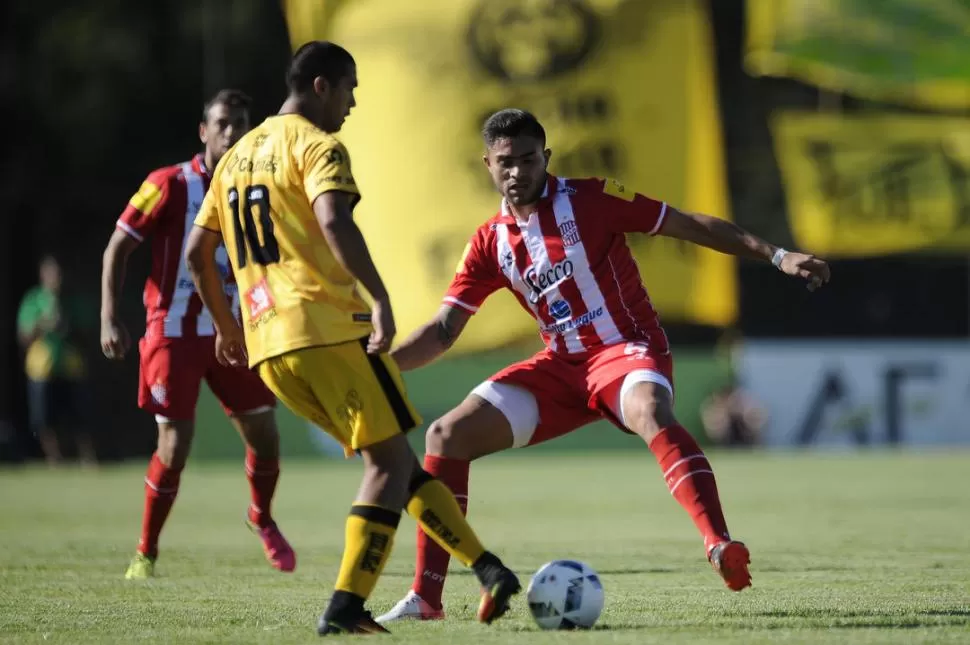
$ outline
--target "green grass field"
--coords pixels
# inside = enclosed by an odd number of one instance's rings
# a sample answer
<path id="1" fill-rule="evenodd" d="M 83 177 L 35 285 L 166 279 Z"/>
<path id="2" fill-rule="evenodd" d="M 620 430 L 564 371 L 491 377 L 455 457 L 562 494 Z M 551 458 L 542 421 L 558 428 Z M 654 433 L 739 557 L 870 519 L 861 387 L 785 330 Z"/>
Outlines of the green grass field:
<path id="1" fill-rule="evenodd" d="M 388 641 L 420 644 L 487 643 L 718 643 L 970 643 L 970 453 L 823 455 L 714 454 L 713 460 L 732 531 L 752 548 L 754 587 L 738 595 L 727 591 L 706 563 L 692 524 L 667 493 L 648 451 L 577 455 L 521 454 L 489 459 L 473 467 L 471 517 L 487 544 L 520 572 L 524 580 L 543 562 L 560 556 L 586 560 L 602 574 L 607 603 L 597 630 L 573 633 L 539 632 L 519 596 L 512 615 L 490 628 L 474 622 L 475 578 L 457 569 L 446 592 L 447 622 L 398 624 Z M 180 497 L 163 537 L 158 579 L 143 583 L 126 582 L 121 576 L 135 545 L 141 510 L 143 468 L 139 465 L 92 472 L 33 469 L 0 472 L 0 641 L 14 643 L 315 643 L 314 625 L 332 586 L 342 545 L 343 519 L 360 476 L 357 462 L 322 461 L 285 463 L 275 514 L 300 557 L 297 572 L 289 576 L 271 570 L 242 522 L 248 494 L 241 466 L 204 464 L 186 471 Z M 412 575 L 414 524 L 404 520 L 392 558 L 370 606 L 383 611 L 407 590 Z"/>

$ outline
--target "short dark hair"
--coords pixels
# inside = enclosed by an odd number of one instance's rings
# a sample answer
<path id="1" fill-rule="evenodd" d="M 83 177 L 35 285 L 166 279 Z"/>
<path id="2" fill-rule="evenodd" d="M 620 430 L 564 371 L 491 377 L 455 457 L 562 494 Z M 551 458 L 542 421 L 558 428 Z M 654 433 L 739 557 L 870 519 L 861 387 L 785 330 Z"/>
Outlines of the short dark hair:
<path id="1" fill-rule="evenodd" d="M 348 51 L 337 44 L 327 41 L 311 41 L 301 46 L 293 55 L 287 74 L 287 87 L 292 92 L 302 92 L 308 90 L 312 87 L 315 78 L 322 76 L 331 84 L 336 84 L 356 62 Z"/>
<path id="2" fill-rule="evenodd" d="M 244 110 L 248 112 L 252 101 L 250 97 L 240 90 L 234 89 L 221 89 L 211 98 L 206 102 L 203 108 L 202 121 L 207 123 L 210 109 L 216 105 L 224 105 L 230 108 L 235 108 Z"/>
<path id="3" fill-rule="evenodd" d="M 485 122 L 482 128 L 482 135 L 487 146 L 491 147 L 497 140 L 522 136 L 527 136 L 539 139 L 544 147 L 546 140 L 546 132 L 535 116 L 528 111 L 512 108 L 507 108 L 499 111 L 491 115 Z"/>

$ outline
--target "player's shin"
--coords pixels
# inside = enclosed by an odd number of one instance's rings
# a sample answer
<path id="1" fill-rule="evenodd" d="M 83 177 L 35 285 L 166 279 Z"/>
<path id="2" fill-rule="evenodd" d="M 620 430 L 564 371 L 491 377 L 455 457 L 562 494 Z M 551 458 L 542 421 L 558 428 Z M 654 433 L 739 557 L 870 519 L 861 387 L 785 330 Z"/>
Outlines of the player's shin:
<path id="1" fill-rule="evenodd" d="M 142 530 L 138 546 L 138 552 L 153 559 L 157 557 L 159 536 L 177 495 L 180 481 L 181 468 L 165 465 L 156 453 L 152 456 L 145 478 L 145 501 Z"/>
<path id="2" fill-rule="evenodd" d="M 359 610 L 373 590 L 390 554 L 401 514 L 379 506 L 359 503 L 352 505 L 346 524 L 345 547 L 335 587 L 335 592 L 328 614 L 333 610 Z M 355 607 L 334 607 L 335 603 L 340 604 L 358 605 Z"/>
<path id="3" fill-rule="evenodd" d="M 279 457 L 265 458 L 258 457 L 252 449 L 247 447 L 245 462 L 246 475 L 250 485 L 251 497 L 251 503 L 248 513 L 248 518 L 256 527 L 262 528 L 272 524 L 271 504 L 276 488 L 279 476 Z"/>
<path id="4" fill-rule="evenodd" d="M 723 515 L 713 470 L 704 453 L 691 435 L 679 423 L 662 429 L 649 443 L 649 447 L 655 456 L 662 470 L 665 481 L 672 495 L 690 515 L 704 540 L 705 550 L 709 553 L 714 546 L 730 539 L 726 522 Z"/>
<path id="5" fill-rule="evenodd" d="M 463 511 L 451 490 L 440 481 L 424 470 L 420 470 L 413 476 L 410 486 L 411 496 L 406 505 L 406 510 L 419 524 L 424 531 L 451 555 L 467 566 L 473 565 L 486 551 L 465 518 Z"/>
<path id="6" fill-rule="evenodd" d="M 417 529 L 417 544 L 415 576 L 412 588 L 417 595 L 430 606 L 436 609 L 441 608 L 443 590 L 451 554 L 435 542 L 419 525 Z M 424 468 L 427 473 L 437 478 L 451 490 L 463 515 L 467 513 L 469 466 L 468 461 L 427 454 L 424 459 Z"/>

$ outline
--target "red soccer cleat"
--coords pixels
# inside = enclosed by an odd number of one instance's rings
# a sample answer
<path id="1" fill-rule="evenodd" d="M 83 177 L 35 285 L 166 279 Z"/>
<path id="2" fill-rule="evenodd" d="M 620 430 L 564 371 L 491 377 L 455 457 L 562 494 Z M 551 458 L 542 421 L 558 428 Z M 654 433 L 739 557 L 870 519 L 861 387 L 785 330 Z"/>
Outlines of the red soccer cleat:
<path id="1" fill-rule="evenodd" d="M 261 539 L 266 557 L 273 568 L 283 572 L 291 572 L 295 570 L 296 564 L 295 552 L 279 530 L 275 522 L 263 527 L 259 527 L 247 519 L 247 524 Z"/>
<path id="2" fill-rule="evenodd" d="M 748 569 L 750 562 L 750 556 L 749 551 L 743 543 L 736 541 L 721 542 L 711 549 L 708 556 L 714 570 L 722 576 L 727 587 L 734 591 L 740 591 L 745 588 L 751 586 L 751 576 Z"/>

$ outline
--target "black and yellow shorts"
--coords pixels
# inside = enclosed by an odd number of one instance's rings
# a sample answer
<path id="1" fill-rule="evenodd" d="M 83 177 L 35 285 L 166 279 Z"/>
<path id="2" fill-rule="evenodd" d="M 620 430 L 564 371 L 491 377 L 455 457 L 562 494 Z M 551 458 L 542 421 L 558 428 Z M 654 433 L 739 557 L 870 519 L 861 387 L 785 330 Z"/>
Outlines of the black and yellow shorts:
<path id="1" fill-rule="evenodd" d="M 423 422 L 407 397 L 404 383 L 396 363 L 388 354 L 370 355 L 366 353 L 367 338 L 358 341 L 300 349 L 262 361 L 257 368 L 261 378 L 283 403 L 296 413 L 318 425 L 341 443 L 348 454 L 375 444 L 417 427 Z"/>

